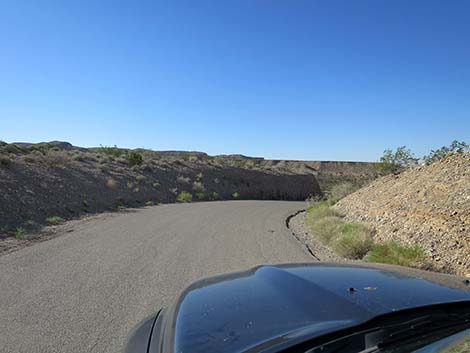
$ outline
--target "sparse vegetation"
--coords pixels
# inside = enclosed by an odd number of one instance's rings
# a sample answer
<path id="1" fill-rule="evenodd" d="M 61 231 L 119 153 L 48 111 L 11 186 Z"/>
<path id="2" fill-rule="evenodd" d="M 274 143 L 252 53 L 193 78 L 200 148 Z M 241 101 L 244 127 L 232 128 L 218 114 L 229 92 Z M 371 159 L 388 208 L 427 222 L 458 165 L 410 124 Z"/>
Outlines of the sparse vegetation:
<path id="1" fill-rule="evenodd" d="M 306 219 L 306 223 L 312 233 L 320 242 L 334 250 L 338 254 L 343 257 L 349 259 L 363 259 L 370 262 L 376 262 L 393 264 L 412 267 L 421 267 L 425 262 L 425 258 L 424 251 L 418 246 L 406 246 L 391 242 L 383 244 L 374 244 L 371 230 L 365 225 L 361 223 L 345 221 L 343 217 L 337 211 L 330 207 L 330 203 L 326 201 L 322 201 L 315 204 L 307 210 Z"/>
<path id="2" fill-rule="evenodd" d="M 206 198 L 206 194 L 202 192 L 198 192 L 197 194 L 196 192 L 196 198 L 201 201 L 201 200 L 205 200 Z"/>
<path id="3" fill-rule="evenodd" d="M 177 195 L 177 201 L 183 203 L 187 203 L 192 202 L 192 195 L 189 193 L 184 191 Z"/>
<path id="4" fill-rule="evenodd" d="M 113 147 L 109 147 L 103 146 L 100 147 L 99 151 L 109 156 L 114 157 L 119 157 L 127 153 L 127 150 L 125 149 L 118 148 L 115 144 Z"/>
<path id="5" fill-rule="evenodd" d="M 218 200 L 220 199 L 220 195 L 216 192 L 213 192 L 209 194 L 209 199 L 213 201 Z"/>
<path id="6" fill-rule="evenodd" d="M 51 149 L 46 152 L 40 159 L 43 164 L 50 168 L 60 168 L 69 167 L 73 165 L 74 161 L 70 154 L 65 151 L 60 151 L 53 150 Z"/>
<path id="7" fill-rule="evenodd" d="M 20 240 L 24 239 L 27 233 L 27 231 L 22 227 L 18 227 L 10 231 L 10 235 L 19 240 Z"/>
<path id="8" fill-rule="evenodd" d="M 203 183 L 199 181 L 194 181 L 192 186 L 192 190 L 196 192 L 199 192 L 204 193 L 206 189 Z"/>
<path id="9" fill-rule="evenodd" d="M 377 169 L 383 174 L 397 173 L 409 168 L 416 166 L 418 164 L 419 158 L 416 158 L 414 154 L 405 146 L 402 146 L 397 148 L 395 152 L 389 149 L 385 150 L 377 165 Z"/>
<path id="10" fill-rule="evenodd" d="M 423 249 L 417 245 L 412 246 L 401 245 L 392 241 L 387 243 L 374 245 L 372 249 L 367 256 L 366 260 L 370 262 L 375 262 L 392 264 L 411 267 L 419 267 L 427 261 Z"/>
<path id="11" fill-rule="evenodd" d="M 64 219 L 58 216 L 54 216 L 46 219 L 46 222 L 51 225 L 56 225 L 61 223 L 65 220 Z"/>
<path id="12" fill-rule="evenodd" d="M 191 183 L 191 179 L 188 177 L 186 177 L 181 175 L 179 176 L 178 176 L 176 180 L 177 180 L 177 183 L 183 185 L 187 185 Z"/>
<path id="13" fill-rule="evenodd" d="M 0 167 L 8 167 L 11 163 L 11 159 L 9 157 L 5 156 L 0 156 Z"/>
<path id="14" fill-rule="evenodd" d="M 319 239 L 324 244 L 332 248 L 340 255 L 349 259 L 360 259 L 372 248 L 372 239 L 370 230 L 362 224 L 356 223 L 350 223 L 343 220 L 337 211 L 331 208 L 327 202 L 320 202 L 315 205 L 311 206 L 307 211 L 306 221 L 311 230 L 313 235 Z"/>

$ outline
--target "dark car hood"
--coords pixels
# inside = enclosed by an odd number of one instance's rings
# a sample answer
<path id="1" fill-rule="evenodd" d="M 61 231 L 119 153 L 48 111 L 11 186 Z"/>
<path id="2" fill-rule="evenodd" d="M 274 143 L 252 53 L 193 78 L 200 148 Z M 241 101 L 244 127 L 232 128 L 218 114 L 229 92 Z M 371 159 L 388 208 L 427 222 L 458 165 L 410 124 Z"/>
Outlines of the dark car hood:
<path id="1" fill-rule="evenodd" d="M 411 275 L 395 270 L 339 265 L 302 265 L 263 266 L 244 272 L 204 280 L 197 282 L 184 291 L 176 304 L 158 318 L 153 335 L 149 352 L 236 352 L 250 350 L 274 351 L 306 337 L 311 338 L 342 329 L 358 325 L 378 316 L 396 311 L 445 303 L 470 301 L 470 294 L 461 278 L 436 275 L 436 279 L 417 278 L 416 271 Z"/>

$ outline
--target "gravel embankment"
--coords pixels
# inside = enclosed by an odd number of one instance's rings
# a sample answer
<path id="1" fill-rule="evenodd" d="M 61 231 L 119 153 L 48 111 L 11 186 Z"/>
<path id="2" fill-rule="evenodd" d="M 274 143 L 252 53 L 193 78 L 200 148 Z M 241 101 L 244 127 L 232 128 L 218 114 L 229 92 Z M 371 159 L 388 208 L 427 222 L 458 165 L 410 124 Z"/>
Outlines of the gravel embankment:
<path id="1" fill-rule="evenodd" d="M 462 275 L 470 277 L 470 153 L 452 156 L 428 166 L 421 166 L 397 175 L 391 175 L 378 179 L 367 186 L 350 195 L 337 203 L 334 207 L 345 215 L 348 220 L 364 222 L 375 231 L 375 238 L 376 242 L 396 241 L 405 244 L 416 244 L 423 247 L 434 267 L 440 271 Z"/>

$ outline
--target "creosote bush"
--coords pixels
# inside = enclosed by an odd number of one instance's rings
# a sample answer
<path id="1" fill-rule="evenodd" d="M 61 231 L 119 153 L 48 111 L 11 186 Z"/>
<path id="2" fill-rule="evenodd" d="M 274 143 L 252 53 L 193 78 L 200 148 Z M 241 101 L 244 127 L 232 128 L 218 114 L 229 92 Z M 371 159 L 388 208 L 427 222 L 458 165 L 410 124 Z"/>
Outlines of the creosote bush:
<path id="1" fill-rule="evenodd" d="M 134 166 L 140 166 L 143 162 L 143 156 L 139 152 L 133 151 L 131 151 L 126 155 L 126 159 L 129 165 L 129 166 L 133 167 Z"/>

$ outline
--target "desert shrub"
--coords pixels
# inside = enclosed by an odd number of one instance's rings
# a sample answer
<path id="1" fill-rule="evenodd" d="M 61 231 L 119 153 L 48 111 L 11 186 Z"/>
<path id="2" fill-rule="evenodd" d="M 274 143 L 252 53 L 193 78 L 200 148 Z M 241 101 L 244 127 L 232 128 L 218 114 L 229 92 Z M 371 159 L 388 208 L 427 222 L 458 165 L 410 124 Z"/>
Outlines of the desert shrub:
<path id="1" fill-rule="evenodd" d="M 350 182 L 346 182 L 342 183 L 333 185 L 329 191 L 327 192 L 327 196 L 329 200 L 333 203 L 335 203 L 341 199 L 358 190 L 361 186 L 357 184 Z"/>
<path id="2" fill-rule="evenodd" d="M 123 205 L 117 205 L 116 208 L 119 212 L 119 210 L 124 210 L 126 207 Z"/>
<path id="3" fill-rule="evenodd" d="M 373 242 L 370 230 L 365 225 L 358 223 L 339 222 L 337 230 L 337 235 L 331 239 L 332 247 L 339 255 L 349 259 L 362 259 L 373 246 Z"/>
<path id="4" fill-rule="evenodd" d="M 46 218 L 46 221 L 48 224 L 55 225 L 62 223 L 64 220 L 64 219 L 58 216 L 54 216 L 52 217 Z"/>
<path id="5" fill-rule="evenodd" d="M 111 168 L 110 167 L 110 166 L 104 163 L 102 163 L 97 166 L 99 167 L 97 167 L 100 172 L 105 173 L 109 173 Z"/>
<path id="6" fill-rule="evenodd" d="M 178 202 L 187 203 L 192 202 L 192 195 L 189 193 L 184 191 L 179 194 L 178 193 L 177 200 Z"/>
<path id="7" fill-rule="evenodd" d="M 201 200 L 205 200 L 206 198 L 206 194 L 202 192 L 198 192 L 197 194 L 196 192 L 196 198 L 201 201 Z"/>
<path id="8" fill-rule="evenodd" d="M 384 174 L 397 173 L 409 168 L 416 166 L 419 160 L 420 159 L 416 158 L 412 152 L 404 146 L 396 148 L 398 149 L 394 152 L 389 149 L 385 150 L 377 165 L 378 171 Z"/>
<path id="9" fill-rule="evenodd" d="M 135 151 L 131 151 L 126 155 L 126 159 L 129 165 L 133 167 L 134 166 L 138 166 L 142 164 L 143 162 L 143 157 L 140 153 Z"/>
<path id="10" fill-rule="evenodd" d="M 213 200 L 218 200 L 220 199 L 220 195 L 216 192 L 213 192 L 209 194 L 209 199 L 215 201 Z"/>
<path id="11" fill-rule="evenodd" d="M 8 232 L 9 235 L 19 240 L 21 240 L 25 238 L 27 233 L 26 229 L 22 227 L 18 227 Z"/>
<path id="12" fill-rule="evenodd" d="M 10 166 L 11 162 L 12 162 L 10 158 L 6 156 L 0 156 L 0 167 L 5 167 L 3 168 Z"/>
<path id="13" fill-rule="evenodd" d="M 199 181 L 195 181 L 192 186 L 192 190 L 196 192 L 200 192 L 204 193 L 205 191 L 205 187 L 203 183 Z"/>
<path id="14" fill-rule="evenodd" d="M 118 148 L 115 144 L 113 147 L 101 146 L 99 150 L 102 153 L 112 157 L 119 157 L 122 155 L 126 154 L 127 150 L 126 149 Z"/>
<path id="15" fill-rule="evenodd" d="M 389 242 L 387 243 L 374 245 L 366 258 L 366 261 L 392 264 L 413 267 L 418 267 L 426 262 L 426 257 L 423 249 L 419 245 L 409 246 L 403 245 L 393 242 Z"/>
<path id="16" fill-rule="evenodd" d="M 463 153 L 469 150 L 470 146 L 466 142 L 454 140 L 450 146 L 444 146 L 437 150 L 431 150 L 430 154 L 423 157 L 423 160 L 426 165 L 428 165 L 438 161 L 450 155 L 457 153 Z"/>
<path id="17" fill-rule="evenodd" d="M 147 177 L 143 175 L 137 175 L 135 179 L 136 179 L 137 182 L 141 183 L 147 180 Z"/>
<path id="18" fill-rule="evenodd" d="M 2 153 L 19 154 L 23 152 L 23 149 L 20 147 L 14 144 L 7 144 L 0 147 L 0 152 Z"/>
<path id="19" fill-rule="evenodd" d="M 62 168 L 67 167 L 73 165 L 74 160 L 73 159 L 71 155 L 66 151 L 58 150 L 52 150 L 52 149 L 47 151 L 43 156 L 42 154 L 41 162 L 45 165 L 50 168 Z"/>
<path id="20" fill-rule="evenodd" d="M 178 176 L 176 180 L 178 184 L 185 185 L 187 185 L 191 183 L 191 179 L 189 177 L 185 177 L 180 175 L 181 176 Z"/>
<path id="21" fill-rule="evenodd" d="M 152 185 L 154 187 L 152 188 L 159 189 L 161 185 L 160 182 L 156 181 L 155 182 L 154 181 Z"/>
<path id="22" fill-rule="evenodd" d="M 150 200 L 146 202 L 145 205 L 146 206 L 153 206 L 154 204 L 154 202 Z"/>
<path id="23" fill-rule="evenodd" d="M 235 199 L 239 199 L 240 198 L 240 194 L 238 192 L 234 192 L 233 194 L 232 192 L 232 198 Z"/>

